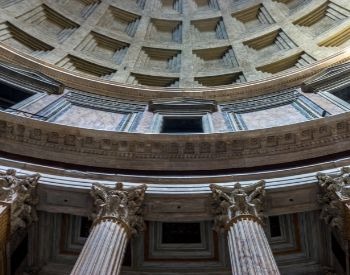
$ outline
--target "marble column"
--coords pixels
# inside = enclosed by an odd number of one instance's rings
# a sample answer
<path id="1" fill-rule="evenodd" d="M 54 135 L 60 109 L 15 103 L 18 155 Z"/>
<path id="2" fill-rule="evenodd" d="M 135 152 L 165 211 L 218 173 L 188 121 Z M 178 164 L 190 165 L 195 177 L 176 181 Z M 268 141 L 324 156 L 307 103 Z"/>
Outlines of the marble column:
<path id="1" fill-rule="evenodd" d="M 18 236 L 23 236 L 23 230 L 27 230 L 32 223 L 37 221 L 37 216 L 35 207 L 38 202 L 36 191 L 40 174 L 26 175 L 18 175 L 15 169 L 9 169 L 4 172 L 0 172 L 0 274 L 9 274 L 9 268 L 7 264 L 9 261 L 7 251 L 13 244 L 12 240 L 18 238 Z"/>
<path id="2" fill-rule="evenodd" d="M 267 239 L 262 226 L 262 217 L 261 217 L 263 202 L 265 195 L 265 185 L 264 181 L 260 181 L 255 184 L 243 187 L 239 183 L 235 184 L 233 188 L 228 188 L 213 184 L 210 186 L 214 201 L 215 215 L 216 213 L 215 222 L 216 230 L 220 231 L 223 229 L 227 230 L 228 236 L 228 243 L 232 270 L 232 274 L 237 275 L 273 275 L 280 274 Z"/>
<path id="3" fill-rule="evenodd" d="M 95 209 L 93 215 L 93 226 L 88 238 L 70 275 L 101 275 L 115 275 L 120 273 L 120 271 L 127 243 L 131 236 L 142 230 L 143 224 L 141 209 L 145 194 L 146 186 L 142 185 L 124 190 L 122 183 L 117 183 L 115 187 L 109 187 L 96 183 L 92 187 L 91 194 L 93 198 Z"/>

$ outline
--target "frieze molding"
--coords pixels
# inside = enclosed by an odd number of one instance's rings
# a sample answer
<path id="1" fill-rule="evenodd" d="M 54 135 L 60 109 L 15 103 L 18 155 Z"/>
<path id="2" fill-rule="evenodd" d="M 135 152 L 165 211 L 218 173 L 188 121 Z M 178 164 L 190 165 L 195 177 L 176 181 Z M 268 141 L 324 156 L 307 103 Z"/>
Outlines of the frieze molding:
<path id="1" fill-rule="evenodd" d="M 145 185 L 141 185 L 129 188 L 124 188 L 123 184 L 119 182 L 113 188 L 99 183 L 93 183 L 90 193 L 94 202 L 94 210 L 92 216 L 95 224 L 103 220 L 109 219 L 120 223 L 125 226 L 127 231 L 131 235 L 135 234 L 143 230 L 144 223 L 142 215 L 142 206 L 147 186 Z"/>
<path id="2" fill-rule="evenodd" d="M 318 173 L 317 177 L 321 192 L 318 197 L 318 201 L 321 205 L 322 209 L 320 217 L 324 222 L 332 228 L 336 229 L 345 239 L 350 239 L 350 233 L 348 233 L 350 228 L 349 209 L 350 205 L 350 167 L 342 167 L 340 175 L 331 175 L 324 173 Z"/>
<path id="3" fill-rule="evenodd" d="M 223 228 L 227 228 L 233 223 L 240 219 L 245 218 L 256 220 L 257 222 L 261 222 L 263 217 L 262 214 L 265 196 L 265 181 L 261 180 L 253 184 L 245 186 L 243 186 L 239 183 L 234 184 L 232 188 L 219 186 L 221 185 L 211 184 L 210 187 L 212 193 L 214 214 L 215 228 L 218 231 Z"/>
<path id="4" fill-rule="evenodd" d="M 35 207 L 38 203 L 38 198 L 36 192 L 36 190 L 40 176 L 39 174 L 28 175 L 17 175 L 16 170 L 12 169 L 8 169 L 5 173 L 0 171 L 0 202 L 4 204 L 9 205 L 10 209 L 11 230 L 11 234 L 15 233 L 19 228 L 25 228 L 31 224 L 32 222 L 36 222 L 38 218 L 36 212 Z"/>
<path id="5" fill-rule="evenodd" d="M 55 124 L 18 116 L 0 111 L 0 151 L 49 160 L 90 166 L 125 169 L 129 169 L 162 170 L 166 169 L 175 170 L 216 169 L 248 167 L 301 160 L 345 151 L 344 148 L 350 148 L 350 114 L 346 113 L 306 122 L 291 125 L 251 131 L 245 131 L 234 133 L 225 133 L 182 135 L 177 135 L 125 133 L 87 129 Z M 334 146 L 335 142 L 339 146 Z"/>

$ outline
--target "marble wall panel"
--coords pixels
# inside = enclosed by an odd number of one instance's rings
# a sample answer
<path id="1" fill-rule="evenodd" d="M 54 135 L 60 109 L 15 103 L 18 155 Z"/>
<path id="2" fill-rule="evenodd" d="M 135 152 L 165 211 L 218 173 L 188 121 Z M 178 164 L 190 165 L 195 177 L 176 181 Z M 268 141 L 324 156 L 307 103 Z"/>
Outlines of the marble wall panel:
<path id="1" fill-rule="evenodd" d="M 273 108 L 254 112 L 240 114 L 249 130 L 279 126 L 283 125 L 292 124 L 309 120 L 305 117 L 297 110 L 291 105 L 286 105 Z"/>
<path id="2" fill-rule="evenodd" d="M 151 127 L 154 115 L 152 112 L 145 111 L 147 112 L 144 112 L 139 124 L 137 127 L 135 132 L 149 132 L 151 131 Z"/>
<path id="3" fill-rule="evenodd" d="M 53 102 L 63 96 L 64 95 L 44 95 L 44 96 L 30 104 L 20 109 L 23 111 L 35 114 L 45 107 Z"/>
<path id="4" fill-rule="evenodd" d="M 213 132 L 224 132 L 228 130 L 226 124 L 225 125 L 225 120 L 223 116 L 223 113 L 219 112 L 216 112 L 212 114 Z"/>
<path id="5" fill-rule="evenodd" d="M 341 108 L 337 106 L 333 103 L 318 94 L 309 93 L 305 93 L 304 96 L 307 97 L 314 102 L 327 111 L 331 114 L 333 115 L 338 114 L 344 112 Z"/>
<path id="6" fill-rule="evenodd" d="M 121 120 L 124 115 L 116 113 L 108 112 L 98 110 L 90 109 L 73 105 L 72 107 L 57 118 L 54 122 L 60 124 L 75 126 L 85 128 L 89 128 L 103 130 L 107 130 L 114 131 L 117 127 Z"/>

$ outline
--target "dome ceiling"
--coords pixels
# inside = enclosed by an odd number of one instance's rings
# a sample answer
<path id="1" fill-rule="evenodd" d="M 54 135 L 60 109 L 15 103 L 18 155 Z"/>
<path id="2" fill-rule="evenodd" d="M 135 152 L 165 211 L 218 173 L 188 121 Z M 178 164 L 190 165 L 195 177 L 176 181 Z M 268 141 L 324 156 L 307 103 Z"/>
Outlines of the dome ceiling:
<path id="1" fill-rule="evenodd" d="M 348 1 L 284 0 L 243 1 L 223 0 L 133 0 L 129 1 L 115 0 L 106 1 L 88 0 L 47 0 L 43 1 L 37 0 L 26 1 L 9 0 L 0 2 L 1 30 L 0 40 L 7 48 L 17 50 L 32 57 L 86 78 L 105 80 L 131 85 L 151 86 L 173 90 L 179 88 L 200 90 L 206 87 L 236 84 L 255 81 L 287 74 L 304 67 L 316 65 L 329 56 L 333 56 L 350 46 L 350 5 Z"/>

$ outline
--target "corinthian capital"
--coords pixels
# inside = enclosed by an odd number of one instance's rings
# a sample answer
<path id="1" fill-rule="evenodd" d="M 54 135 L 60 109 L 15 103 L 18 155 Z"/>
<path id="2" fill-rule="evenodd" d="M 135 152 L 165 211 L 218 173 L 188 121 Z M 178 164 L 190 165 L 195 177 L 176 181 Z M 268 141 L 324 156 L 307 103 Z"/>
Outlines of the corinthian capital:
<path id="1" fill-rule="evenodd" d="M 344 234 L 345 219 L 346 215 L 345 211 L 349 211 L 348 208 L 350 201 L 350 167 L 345 167 L 341 169 L 341 173 L 337 176 L 323 173 L 318 173 L 317 176 L 318 181 L 321 191 L 318 197 L 318 202 L 322 205 L 321 217 L 325 222 L 333 228 L 337 228 L 340 233 Z"/>
<path id="2" fill-rule="evenodd" d="M 132 235 L 143 229 L 142 206 L 146 189 L 147 189 L 146 185 L 142 185 L 126 189 L 125 190 L 122 183 L 118 183 L 113 187 L 109 187 L 98 183 L 94 183 L 91 190 L 91 194 L 93 198 L 95 207 L 93 217 L 95 223 L 104 219 L 111 219 L 120 223 L 127 227 L 127 228 Z"/>
<path id="3" fill-rule="evenodd" d="M 5 172 L 0 172 L 0 202 L 10 205 L 11 211 L 11 234 L 15 232 L 18 228 L 24 228 L 29 225 L 34 221 L 37 221 L 37 216 L 35 206 L 38 202 L 38 198 L 36 194 L 36 189 L 40 176 L 39 174 L 35 174 L 27 176 L 20 176 L 16 174 L 16 170 L 10 169 Z"/>
<path id="4" fill-rule="evenodd" d="M 214 201 L 213 205 L 216 216 L 215 219 L 216 229 L 226 227 L 229 223 L 238 219 L 241 217 L 250 217 L 256 219 L 260 222 L 261 215 L 265 194 L 265 182 L 262 180 L 254 184 L 247 186 L 243 186 L 239 183 L 236 183 L 233 188 L 224 187 L 214 184 L 210 185 L 211 190 Z"/>

